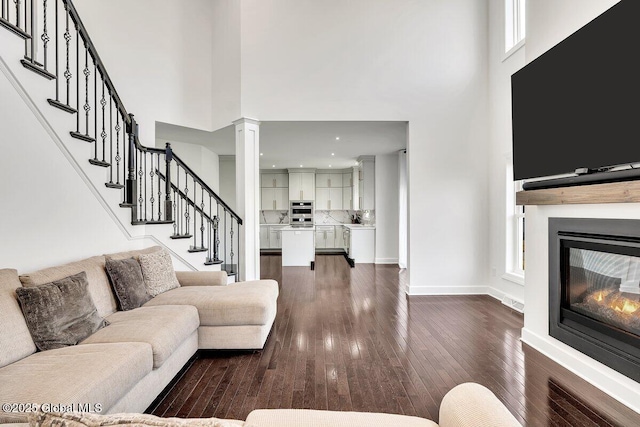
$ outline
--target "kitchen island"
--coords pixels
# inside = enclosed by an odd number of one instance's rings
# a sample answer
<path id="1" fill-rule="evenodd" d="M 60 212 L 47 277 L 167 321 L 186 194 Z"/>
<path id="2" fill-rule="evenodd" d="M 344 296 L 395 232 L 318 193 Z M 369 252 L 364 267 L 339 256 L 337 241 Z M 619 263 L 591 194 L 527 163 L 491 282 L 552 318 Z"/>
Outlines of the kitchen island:
<path id="1" fill-rule="evenodd" d="M 305 227 L 286 226 L 281 228 L 282 260 L 282 266 L 304 266 L 313 268 L 315 260 L 315 226 Z"/>

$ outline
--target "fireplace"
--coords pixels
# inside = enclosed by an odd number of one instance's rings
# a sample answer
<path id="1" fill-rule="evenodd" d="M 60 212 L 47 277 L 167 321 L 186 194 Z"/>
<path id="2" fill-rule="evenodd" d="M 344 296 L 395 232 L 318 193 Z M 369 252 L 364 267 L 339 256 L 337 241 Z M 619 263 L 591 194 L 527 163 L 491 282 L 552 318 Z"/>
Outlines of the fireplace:
<path id="1" fill-rule="evenodd" d="M 636 381 L 640 381 L 640 220 L 587 219 L 577 218 L 549 218 L 549 334 L 557 339 Z"/>

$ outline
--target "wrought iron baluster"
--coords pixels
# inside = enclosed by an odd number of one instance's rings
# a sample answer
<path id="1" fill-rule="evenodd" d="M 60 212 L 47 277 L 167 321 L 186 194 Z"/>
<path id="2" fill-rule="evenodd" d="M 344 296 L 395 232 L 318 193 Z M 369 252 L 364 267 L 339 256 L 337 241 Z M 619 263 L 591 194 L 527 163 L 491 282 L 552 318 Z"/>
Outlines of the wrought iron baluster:
<path id="1" fill-rule="evenodd" d="M 212 201 L 212 197 L 209 193 L 209 217 L 207 231 L 207 239 L 208 245 L 207 258 L 204 265 L 211 265 L 213 260 L 212 258 L 213 244 L 213 220 Z"/>
<path id="2" fill-rule="evenodd" d="M 112 121 L 113 113 L 113 105 L 112 103 L 113 99 L 110 92 L 109 95 L 109 129 L 110 151 L 110 160 L 109 165 L 110 163 L 109 170 L 110 176 L 109 183 L 113 185 L 113 119 Z M 103 91 L 104 89 L 104 79 L 103 81 Z M 104 94 L 103 97 L 104 99 Z"/>
<path id="3" fill-rule="evenodd" d="M 66 43 L 66 69 L 64 75 L 66 82 L 66 104 L 70 106 L 70 81 L 73 76 L 70 70 L 70 48 L 71 34 L 69 31 L 69 10 L 67 5 L 65 2 L 66 20 L 66 29 L 64 34 L 64 38 Z"/>
<path id="4" fill-rule="evenodd" d="M 143 170 L 143 152 L 139 150 L 136 150 L 138 154 L 138 164 L 139 194 L 138 202 L 139 204 L 139 211 L 138 213 L 139 221 L 142 221 L 143 209 L 143 203 L 145 199 L 143 196 L 143 179 L 145 174 Z M 146 195 L 146 185 L 145 187 L 145 197 Z M 146 204 L 145 209 L 146 211 Z"/>
<path id="5" fill-rule="evenodd" d="M 162 208 L 161 204 L 162 198 L 162 191 L 160 175 L 160 153 L 158 153 L 157 156 L 157 176 L 158 194 L 157 192 L 158 198 L 158 221 L 162 221 Z"/>
<path id="6" fill-rule="evenodd" d="M 200 228 L 201 236 L 201 249 L 203 250 L 205 249 L 204 240 L 204 233 L 205 229 L 204 220 L 204 211 L 205 207 L 204 200 L 204 189 L 201 185 L 201 202 L 200 207 L 201 211 L 200 214 L 201 224 Z"/>
<path id="7" fill-rule="evenodd" d="M 48 70 L 48 63 L 47 46 L 50 40 L 48 33 L 47 22 L 47 0 L 43 0 L 43 32 L 41 36 L 41 39 L 43 43 L 43 65 L 45 70 Z M 56 76 L 57 78 L 57 71 Z"/>
<path id="8" fill-rule="evenodd" d="M 35 26 L 36 19 L 34 3 L 34 0 L 30 0 L 30 29 L 31 33 L 30 46 L 30 55 L 28 55 L 28 59 L 31 63 L 35 63 L 36 47 L 36 42 L 37 38 L 36 33 L 36 24 Z M 27 26 L 27 2 L 25 2 L 25 31 Z"/>
<path id="9" fill-rule="evenodd" d="M 184 199 L 185 211 L 184 215 L 185 219 L 185 235 L 188 235 L 189 230 L 190 226 L 190 216 L 188 198 L 189 191 L 188 184 L 188 175 L 186 169 L 185 170 L 185 182 Z"/>
<path id="10" fill-rule="evenodd" d="M 85 42 L 85 68 L 83 69 L 83 73 L 85 77 L 85 102 L 84 106 L 85 116 L 85 135 L 89 137 L 89 131 L 88 133 L 89 125 L 89 114 L 91 110 L 91 107 L 89 103 L 89 79 L 91 72 L 88 66 L 88 50 Z"/>
<path id="11" fill-rule="evenodd" d="M 174 199 L 174 206 L 177 199 L 177 205 L 175 214 L 175 218 L 178 225 L 176 236 L 181 235 L 182 233 L 182 215 L 180 215 L 181 209 L 182 197 L 178 198 L 179 194 L 177 191 L 180 187 L 180 168 L 178 164 L 176 166 L 177 175 L 176 192 L 176 196 Z"/>
<path id="12" fill-rule="evenodd" d="M 219 247 L 220 243 L 219 232 L 219 213 L 220 207 L 219 203 L 216 203 L 216 214 L 213 219 L 214 225 L 214 263 L 220 263 L 222 262 L 219 257 Z"/>
<path id="13" fill-rule="evenodd" d="M 21 4 L 21 0 L 14 0 L 14 2 L 16 6 L 16 25 L 19 29 L 20 28 L 21 14 L 20 8 Z"/>
<path id="14" fill-rule="evenodd" d="M 194 240 L 193 247 L 194 251 L 197 247 L 197 218 L 196 214 L 197 198 L 196 181 L 194 176 L 193 179 L 194 186 L 193 191 L 193 223 L 194 231 L 193 236 Z"/>
<path id="15" fill-rule="evenodd" d="M 120 123 L 120 113 L 121 112 L 117 111 L 116 118 L 116 124 L 115 128 L 116 134 L 116 158 L 115 156 L 116 164 L 116 184 L 120 185 L 120 163 L 121 159 L 120 152 L 120 132 L 121 128 Z M 124 149 L 124 144 L 123 147 Z"/>
<path id="16" fill-rule="evenodd" d="M 151 160 L 149 176 L 150 178 L 150 196 L 149 201 L 151 205 L 151 220 L 153 220 L 154 214 L 154 205 L 155 201 L 154 192 L 154 179 L 155 175 L 154 170 L 154 157 L 152 152 L 151 154 Z M 145 206 L 145 221 L 146 219 L 146 208 Z M 145 186 L 145 196 L 146 194 L 146 184 Z M 146 166 L 146 161 L 145 164 Z"/>
<path id="17" fill-rule="evenodd" d="M 230 271 L 233 275 L 234 271 L 233 263 L 234 255 L 233 238 L 234 234 L 233 223 L 233 219 L 230 220 L 230 228 L 230 257 L 231 267 L 231 271 Z M 230 218 L 231 218 L 231 215 L 229 212 Z"/>

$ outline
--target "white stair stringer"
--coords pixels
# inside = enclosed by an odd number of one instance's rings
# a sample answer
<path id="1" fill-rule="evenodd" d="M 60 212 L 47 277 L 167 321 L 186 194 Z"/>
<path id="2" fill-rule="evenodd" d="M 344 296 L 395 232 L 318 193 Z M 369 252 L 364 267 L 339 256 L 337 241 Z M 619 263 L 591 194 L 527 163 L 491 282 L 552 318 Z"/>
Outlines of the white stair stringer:
<path id="1" fill-rule="evenodd" d="M 37 119 L 86 185 L 128 240 L 139 240 L 148 239 L 165 248 L 180 263 L 189 269 L 203 271 L 220 271 L 221 265 L 204 265 L 206 252 L 188 253 L 189 246 L 193 243 L 193 239 L 170 239 L 173 229 L 173 224 L 155 225 L 131 225 L 131 209 L 119 207 L 122 200 L 123 190 L 107 188 L 104 184 L 109 181 L 109 169 L 92 165 L 87 161 L 93 157 L 93 144 L 72 138 L 69 133 L 76 128 L 76 116 L 52 107 L 46 100 L 55 96 L 55 81 L 49 81 L 22 66 L 20 60 L 24 54 L 24 42 L 8 31 L 0 28 L 0 71 L 5 75 Z"/>

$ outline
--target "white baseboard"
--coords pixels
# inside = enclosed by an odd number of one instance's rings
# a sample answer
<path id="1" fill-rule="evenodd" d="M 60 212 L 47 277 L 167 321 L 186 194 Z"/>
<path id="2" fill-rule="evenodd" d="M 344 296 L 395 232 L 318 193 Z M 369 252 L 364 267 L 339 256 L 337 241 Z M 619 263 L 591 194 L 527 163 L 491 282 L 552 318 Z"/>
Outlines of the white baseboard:
<path id="1" fill-rule="evenodd" d="M 492 297 L 498 300 L 503 304 L 521 313 L 524 313 L 524 308 L 525 306 L 523 301 L 497 289 L 489 286 L 487 294 Z"/>
<path id="2" fill-rule="evenodd" d="M 407 295 L 472 295 L 483 295 L 488 294 L 488 287 L 484 286 L 448 286 L 443 287 L 435 286 L 421 286 L 417 287 L 407 287 Z"/>
<path id="3" fill-rule="evenodd" d="M 636 382 L 553 338 L 549 336 L 542 336 L 526 328 L 522 328 L 521 341 L 530 346 L 576 375 L 631 409 L 640 413 L 640 388 Z"/>
<path id="4" fill-rule="evenodd" d="M 398 264 L 398 258 L 375 258 L 374 264 Z"/>

